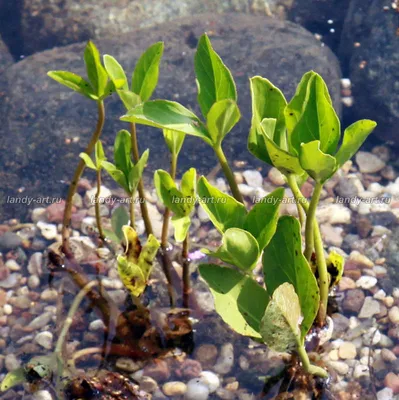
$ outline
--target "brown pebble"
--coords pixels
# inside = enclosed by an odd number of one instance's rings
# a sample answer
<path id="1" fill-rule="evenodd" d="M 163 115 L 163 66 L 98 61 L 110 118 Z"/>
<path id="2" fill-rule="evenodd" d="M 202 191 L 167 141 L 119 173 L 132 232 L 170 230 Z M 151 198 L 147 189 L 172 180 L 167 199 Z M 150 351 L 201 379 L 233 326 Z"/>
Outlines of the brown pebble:
<path id="1" fill-rule="evenodd" d="M 166 361 L 165 360 L 155 359 L 149 364 L 144 368 L 143 375 L 152 377 L 154 379 L 159 382 L 159 381 L 163 381 L 168 380 L 171 374 L 169 367 Z"/>
<path id="2" fill-rule="evenodd" d="M 175 371 L 176 375 L 180 378 L 185 378 L 189 380 L 197 377 L 201 374 L 202 370 L 202 367 L 200 362 L 196 360 L 186 359 Z"/>
<path id="3" fill-rule="evenodd" d="M 201 346 L 196 350 L 195 354 L 195 358 L 201 363 L 204 368 L 206 368 L 213 365 L 215 362 L 218 354 L 218 350 L 216 346 L 212 344 L 205 344 Z"/>
<path id="4" fill-rule="evenodd" d="M 392 372 L 389 372 L 385 377 L 384 382 L 385 386 L 391 389 L 392 389 L 394 395 L 399 394 L 399 376 Z"/>
<path id="5" fill-rule="evenodd" d="M 351 289 L 346 292 L 346 294 L 345 298 L 343 302 L 343 310 L 358 313 L 362 307 L 365 299 L 365 296 L 363 290 L 359 289 Z"/>

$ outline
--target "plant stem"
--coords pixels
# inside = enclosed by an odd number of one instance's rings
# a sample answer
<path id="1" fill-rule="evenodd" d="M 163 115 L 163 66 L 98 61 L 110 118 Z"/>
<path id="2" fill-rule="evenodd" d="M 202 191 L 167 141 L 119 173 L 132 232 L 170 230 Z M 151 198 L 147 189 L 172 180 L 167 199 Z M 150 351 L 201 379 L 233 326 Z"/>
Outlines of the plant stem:
<path id="1" fill-rule="evenodd" d="M 100 202 L 99 202 L 101 186 L 101 168 L 100 168 L 96 170 L 97 184 L 97 189 L 95 197 L 96 202 L 95 203 L 95 210 L 97 227 L 99 232 L 100 239 L 104 242 L 105 237 L 104 233 L 103 233 L 101 221 L 100 208 Z"/>
<path id="2" fill-rule="evenodd" d="M 183 262 L 183 307 L 188 308 L 189 308 L 189 296 L 191 292 L 190 274 L 190 270 L 189 249 L 189 232 L 188 232 L 186 237 L 183 242 L 182 256 Z"/>
<path id="3" fill-rule="evenodd" d="M 72 203 L 73 197 L 77 190 L 77 186 L 80 178 L 85 168 L 85 163 L 83 159 L 80 159 L 69 187 L 68 193 L 65 205 L 64 215 L 63 219 L 62 236 L 62 247 L 64 254 L 71 255 L 71 251 L 69 247 L 68 238 L 69 240 L 69 230 L 71 218 L 72 210 Z M 94 149 L 95 145 L 99 138 L 101 134 L 103 128 L 105 117 L 105 112 L 104 105 L 103 101 L 98 101 L 98 118 L 96 127 L 93 133 L 89 143 L 85 151 L 85 153 L 90 156 Z"/>
<path id="4" fill-rule="evenodd" d="M 135 206 L 134 199 L 134 191 L 131 193 L 129 207 L 130 221 L 130 225 L 134 230 L 135 228 L 135 211 L 134 204 Z"/>
<path id="5" fill-rule="evenodd" d="M 231 189 L 233 195 L 236 200 L 244 204 L 244 200 L 242 195 L 239 189 L 233 173 L 229 165 L 221 146 L 220 145 L 216 147 L 215 146 L 214 150 L 217 157 L 219 161 L 225 175 Z"/>
<path id="6" fill-rule="evenodd" d="M 304 344 L 302 344 L 300 339 L 298 342 L 298 346 L 297 351 L 300 358 L 302 362 L 303 368 L 310 374 L 318 376 L 324 378 L 328 378 L 328 374 L 327 371 L 320 367 L 311 364 L 307 353 Z"/>
<path id="7" fill-rule="evenodd" d="M 170 209 L 166 207 L 165 209 L 163 221 L 162 231 L 161 242 L 161 246 L 165 249 L 167 248 L 168 244 L 169 221 L 170 217 Z M 175 180 L 176 175 L 177 163 L 177 154 L 172 152 L 171 157 L 171 163 L 170 174 L 173 180 Z"/>
<path id="8" fill-rule="evenodd" d="M 326 315 L 329 291 L 329 280 L 326 262 L 324 255 L 324 251 L 322 239 L 318 223 L 315 217 L 313 219 L 313 229 L 311 238 L 307 238 L 311 244 L 311 248 L 315 248 L 317 270 L 319 275 L 320 301 L 318 316 L 318 322 L 321 327 L 324 323 Z M 307 221 L 308 223 L 310 205 L 306 198 L 303 195 L 298 186 L 294 175 L 287 176 L 287 180 L 297 202 L 300 203 L 307 215 Z M 317 196 L 320 197 L 320 192 Z M 321 190 L 321 188 L 317 190 Z"/>
<path id="9" fill-rule="evenodd" d="M 143 179 L 141 178 L 138 184 L 138 191 L 140 199 L 140 206 L 142 215 L 144 222 L 147 235 L 148 236 L 153 233 L 152 226 L 146 202 L 144 187 Z M 131 146 L 134 163 L 138 163 L 140 157 L 139 153 L 137 137 L 136 127 L 135 123 L 131 123 Z"/>
<path id="10" fill-rule="evenodd" d="M 316 183 L 313 193 L 309 208 L 307 214 L 305 230 L 305 249 L 304 254 L 307 260 L 310 261 L 312 255 L 313 249 L 313 242 L 314 224 L 317 206 L 319 202 L 320 197 L 322 188 L 322 184 Z"/>

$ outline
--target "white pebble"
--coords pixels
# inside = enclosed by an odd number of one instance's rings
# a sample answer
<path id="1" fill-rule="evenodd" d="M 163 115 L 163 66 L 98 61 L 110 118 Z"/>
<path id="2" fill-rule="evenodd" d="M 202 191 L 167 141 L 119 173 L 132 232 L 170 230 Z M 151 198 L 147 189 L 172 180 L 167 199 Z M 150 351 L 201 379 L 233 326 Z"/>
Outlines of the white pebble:
<path id="1" fill-rule="evenodd" d="M 105 326 L 103 320 L 99 319 L 92 321 L 89 325 L 89 330 L 92 331 L 101 331 L 105 329 Z"/>
<path id="2" fill-rule="evenodd" d="M 356 286 L 363 289 L 370 289 L 374 287 L 377 283 L 377 279 L 373 277 L 369 276 L 361 276 L 356 282 Z"/>
<path id="3" fill-rule="evenodd" d="M 203 383 L 201 381 L 199 378 L 195 378 L 190 380 L 187 384 L 187 390 L 184 397 L 185 400 L 207 400 L 209 396 L 210 392 L 208 387 Z"/>
<path id="4" fill-rule="evenodd" d="M 13 310 L 12 306 L 9 304 L 5 304 L 3 307 L 4 314 L 9 315 L 11 315 L 13 311 Z"/>
<path id="5" fill-rule="evenodd" d="M 385 162 L 375 155 L 369 152 L 367 152 L 359 151 L 356 155 L 355 159 L 361 173 L 375 173 L 379 171 L 385 167 Z"/>
<path id="6" fill-rule="evenodd" d="M 377 400 L 393 400 L 393 390 L 390 388 L 385 388 L 377 392 Z"/>
<path id="7" fill-rule="evenodd" d="M 389 310 L 388 314 L 390 321 L 394 324 L 399 324 L 399 308 L 398 306 L 394 306 Z"/>
<path id="8" fill-rule="evenodd" d="M 44 332 L 39 332 L 35 337 L 35 342 L 44 348 L 49 350 L 50 349 L 52 348 L 53 340 L 53 335 L 51 332 L 47 331 L 42 331 Z"/>
<path id="9" fill-rule="evenodd" d="M 256 170 L 247 170 L 243 172 L 243 174 L 244 178 L 248 185 L 254 188 L 261 187 L 263 182 L 263 178 L 260 172 Z"/>
<path id="10" fill-rule="evenodd" d="M 218 376 L 214 373 L 211 371 L 203 371 L 200 375 L 200 381 L 208 387 L 211 394 L 212 393 L 214 392 L 219 388 L 220 384 L 220 380 Z"/>
<path id="11" fill-rule="evenodd" d="M 11 259 L 10 259 L 5 262 L 5 265 L 9 270 L 14 272 L 22 270 L 21 269 L 21 267 L 15 260 Z"/>
<path id="12" fill-rule="evenodd" d="M 224 375 L 230 372 L 234 364 L 234 348 L 232 344 L 231 343 L 227 343 L 222 346 L 220 354 L 214 367 L 214 371 L 220 374 Z"/>
<path id="13" fill-rule="evenodd" d="M 361 364 L 360 364 L 356 366 L 354 370 L 353 377 L 356 379 L 358 379 L 362 377 L 369 377 L 369 367 Z"/>
<path id="14" fill-rule="evenodd" d="M 42 236 L 48 240 L 52 240 L 56 238 L 57 236 L 57 225 L 47 223 L 40 221 L 37 223 L 37 227 L 40 229 Z"/>
<path id="15" fill-rule="evenodd" d="M 40 284 L 40 278 L 36 275 L 30 275 L 28 279 L 28 284 L 29 288 L 33 289 L 37 288 Z"/>
<path id="16" fill-rule="evenodd" d="M 40 391 L 36 391 L 33 395 L 33 399 L 36 400 L 53 400 L 53 398 L 51 394 L 46 390 L 38 390 Z"/>

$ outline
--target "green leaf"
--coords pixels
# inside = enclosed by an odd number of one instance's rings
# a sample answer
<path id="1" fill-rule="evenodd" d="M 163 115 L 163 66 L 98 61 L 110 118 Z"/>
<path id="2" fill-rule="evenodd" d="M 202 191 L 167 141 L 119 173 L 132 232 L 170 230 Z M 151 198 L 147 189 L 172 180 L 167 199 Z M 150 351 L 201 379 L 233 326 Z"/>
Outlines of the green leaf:
<path id="1" fill-rule="evenodd" d="M 158 83 L 159 71 L 159 65 L 162 57 L 164 46 L 163 42 L 158 42 L 149 47 L 141 56 L 136 65 L 132 79 L 132 92 L 133 92 L 140 96 L 143 102 L 149 100 Z"/>
<path id="2" fill-rule="evenodd" d="M 282 92 L 268 80 L 259 76 L 256 76 L 250 79 L 250 83 L 252 102 L 252 118 L 250 134 L 250 141 L 255 139 L 258 135 L 259 125 L 264 119 L 275 119 L 275 127 L 271 131 L 271 135 L 267 134 L 271 140 L 284 150 L 287 150 L 285 119 L 284 116 L 284 112 L 287 102 Z"/>
<path id="3" fill-rule="evenodd" d="M 111 225 L 114 233 L 117 237 L 119 242 L 123 241 L 124 235 L 122 229 L 123 225 L 128 225 L 130 217 L 129 214 L 124 206 L 120 206 L 113 210 L 113 212 L 111 218 Z"/>
<path id="4" fill-rule="evenodd" d="M 248 138 L 248 150 L 256 157 L 262 161 L 270 165 L 273 165 L 272 161 L 269 154 L 266 144 L 268 138 L 273 142 L 274 134 L 277 120 L 272 118 L 265 118 L 262 122 L 257 125 L 256 129 L 251 129 Z"/>
<path id="5" fill-rule="evenodd" d="M 338 252 L 331 251 L 328 256 L 327 261 L 326 259 L 327 269 L 330 276 L 330 287 L 332 287 L 338 284 L 341 279 L 343 275 L 344 267 L 344 260 L 343 256 L 337 253 Z"/>
<path id="6" fill-rule="evenodd" d="M 174 215 L 171 220 L 175 230 L 174 232 L 175 240 L 178 242 L 183 242 L 185 239 L 189 230 L 189 229 L 191 222 L 190 216 L 182 216 Z"/>
<path id="7" fill-rule="evenodd" d="M 117 90 L 117 92 L 127 111 L 137 106 L 142 103 L 141 97 L 131 91 L 125 90 Z"/>
<path id="8" fill-rule="evenodd" d="M 92 160 L 87 153 L 82 152 L 82 153 L 79 154 L 79 157 L 84 161 L 86 166 L 91 169 L 96 170 L 98 169 Z"/>
<path id="9" fill-rule="evenodd" d="M 254 237 L 248 232 L 244 230 L 236 228 L 230 228 L 224 233 L 221 246 L 214 252 L 204 249 L 200 250 L 206 254 L 219 259 L 227 263 L 238 267 L 245 272 L 252 271 L 255 267 L 260 255 L 258 243 Z"/>
<path id="10" fill-rule="evenodd" d="M 138 260 L 138 265 L 143 272 L 145 279 L 148 280 L 152 270 L 153 262 L 159 249 L 160 245 L 159 241 L 151 234 L 150 234 L 145 244 L 142 248 Z"/>
<path id="11" fill-rule="evenodd" d="M 149 156 L 149 149 L 148 149 L 144 151 L 139 160 L 135 165 L 131 167 L 131 169 L 129 173 L 129 184 L 131 193 L 132 193 L 136 190 L 140 180 L 141 180 L 145 166 L 146 166 Z"/>
<path id="12" fill-rule="evenodd" d="M 249 212 L 244 223 L 244 229 L 251 233 L 256 239 L 259 245 L 259 249 L 261 252 L 265 248 L 276 231 L 279 215 L 280 205 L 284 195 L 284 188 L 279 188 L 274 191 L 260 200 Z"/>
<path id="13" fill-rule="evenodd" d="M 295 127 L 289 136 L 290 147 L 290 151 L 299 154 L 301 144 L 316 140 L 321 141 L 320 149 L 327 154 L 334 154 L 340 137 L 340 122 L 331 102 L 327 87 L 320 75 L 313 73 L 308 82 L 306 97 L 301 116 Z"/>
<path id="14" fill-rule="evenodd" d="M 209 134 L 212 140 L 214 146 L 219 146 L 222 142 L 227 133 L 229 133 L 232 129 L 238 122 L 241 116 L 239 109 L 235 101 L 228 99 L 224 99 L 213 104 L 207 116 L 207 126 Z"/>
<path id="15" fill-rule="evenodd" d="M 319 306 L 319 288 L 315 277 L 306 259 L 303 255 L 302 250 L 301 234 L 300 225 L 296 218 L 289 216 L 282 216 L 279 220 L 276 231 L 269 244 L 264 250 L 263 257 L 263 267 L 266 287 L 271 294 L 281 285 L 287 282 L 293 285 L 298 295 L 304 319 L 301 328 L 303 338 L 306 335 L 312 325 L 317 313 Z"/>
<path id="16" fill-rule="evenodd" d="M 180 186 L 182 195 L 187 198 L 191 198 L 193 199 L 193 203 L 195 202 L 196 188 L 196 170 L 195 168 L 191 168 L 183 174 Z"/>
<path id="17" fill-rule="evenodd" d="M 301 117 L 305 103 L 308 87 L 309 81 L 314 75 L 314 71 L 309 71 L 303 75 L 297 87 L 296 92 L 294 96 L 288 104 L 284 110 L 285 122 L 289 136 L 293 131 Z"/>
<path id="18" fill-rule="evenodd" d="M 280 352 L 289 352 L 297 349 L 301 339 L 299 326 L 302 318 L 300 305 L 298 296 L 295 291 L 294 286 L 288 283 L 282 283 L 274 292 L 263 317 L 261 322 L 260 331 L 265 344 L 273 350 Z"/>
<path id="19" fill-rule="evenodd" d="M 178 190 L 174 181 L 168 172 L 161 170 L 156 170 L 154 176 L 154 183 L 158 196 L 162 202 L 165 206 L 173 211 L 176 215 L 180 217 L 188 215 L 192 209 L 193 205 L 193 199 L 186 200 L 188 199 Z"/>
<path id="20" fill-rule="evenodd" d="M 212 143 L 207 131 L 196 115 L 180 104 L 175 102 L 163 100 L 155 100 L 153 101 L 149 101 L 132 109 L 125 115 L 120 118 L 124 121 L 132 122 L 155 127 L 162 129 L 168 129 L 200 137 L 208 143 Z"/>
<path id="21" fill-rule="evenodd" d="M 15 386 L 28 382 L 26 374 L 25 368 L 21 367 L 9 372 L 8 372 L 1 383 L 0 387 L 0 391 L 4 392 L 5 391 Z"/>
<path id="22" fill-rule="evenodd" d="M 240 334 L 251 337 L 260 338 L 259 330 L 261 320 L 265 311 L 268 301 L 268 295 L 265 289 L 258 284 L 250 277 L 230 268 L 220 266 L 212 264 L 203 264 L 199 266 L 199 270 L 202 277 L 208 284 L 214 298 L 216 311 L 229 326 Z"/>
<path id="23" fill-rule="evenodd" d="M 166 143 L 171 153 L 172 154 L 176 156 L 178 155 L 182 147 L 185 137 L 185 133 L 180 132 L 167 129 L 163 129 L 163 133 L 165 140 Z"/>
<path id="24" fill-rule="evenodd" d="M 100 140 L 98 140 L 95 145 L 95 154 L 96 168 L 99 169 L 101 168 L 101 163 L 106 160 L 106 158 L 102 143 Z"/>
<path id="25" fill-rule="evenodd" d="M 320 150 L 320 141 L 311 141 L 313 142 L 303 143 L 301 146 L 299 157 L 300 163 L 302 167 L 316 182 L 323 183 L 331 177 L 335 173 L 336 169 L 336 160 L 332 155 L 326 154 Z"/>
<path id="26" fill-rule="evenodd" d="M 207 35 L 205 34 L 199 39 L 197 50 L 195 55 L 194 64 L 198 87 L 198 100 L 203 116 L 206 118 L 213 104 L 221 100 L 228 99 L 236 101 L 237 97 L 236 87 L 231 73 L 219 56 L 214 50 Z"/>
<path id="27" fill-rule="evenodd" d="M 131 152 L 131 137 L 130 133 L 126 130 L 120 130 L 117 134 L 115 139 L 114 146 L 114 159 L 115 165 L 118 170 L 122 171 L 127 180 L 131 169 L 132 169 Z"/>
<path id="28" fill-rule="evenodd" d="M 102 161 L 101 166 L 106 170 L 116 183 L 122 187 L 126 192 L 126 193 L 130 194 L 130 189 L 128 184 L 127 179 L 123 172 L 121 170 L 117 169 L 115 165 L 107 161 Z"/>
<path id="29" fill-rule="evenodd" d="M 104 65 L 109 77 L 114 85 L 116 90 L 120 90 L 120 89 L 128 91 L 129 89 L 127 78 L 125 73 L 122 67 L 114 57 L 109 55 L 104 55 Z"/>
<path id="30" fill-rule="evenodd" d="M 337 161 L 337 165 L 341 166 L 353 156 L 358 150 L 364 142 L 368 136 L 374 130 L 377 125 L 375 121 L 369 120 L 359 120 L 351 125 L 345 129 L 344 134 L 343 141 L 340 148 L 336 154 L 335 157 Z"/>
<path id="31" fill-rule="evenodd" d="M 222 233 L 231 228 L 242 228 L 244 223 L 247 212 L 245 206 L 230 196 L 222 192 L 218 189 L 210 184 L 205 177 L 201 177 L 198 182 L 197 187 L 197 191 L 200 198 L 201 205 L 208 215 L 216 228 Z"/>
<path id="32" fill-rule="evenodd" d="M 50 71 L 46 74 L 50 77 L 59 83 L 93 100 L 98 100 L 98 96 L 95 95 L 90 85 L 85 79 L 78 75 L 71 72 L 65 71 Z"/>
<path id="33" fill-rule="evenodd" d="M 86 66 L 87 74 L 95 93 L 100 97 L 104 95 L 108 80 L 108 75 L 105 69 L 101 63 L 100 55 L 98 50 L 92 41 L 89 41 L 85 49 L 84 54 L 84 59 Z"/>

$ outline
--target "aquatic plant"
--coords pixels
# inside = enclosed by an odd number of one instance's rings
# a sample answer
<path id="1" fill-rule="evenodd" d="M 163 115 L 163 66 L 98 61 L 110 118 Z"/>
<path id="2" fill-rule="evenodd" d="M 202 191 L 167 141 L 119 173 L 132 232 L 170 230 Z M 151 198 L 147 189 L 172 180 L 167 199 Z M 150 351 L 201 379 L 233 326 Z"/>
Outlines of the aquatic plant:
<path id="1" fill-rule="evenodd" d="M 325 323 L 329 291 L 343 273 L 343 258 L 334 252 L 326 259 L 319 228 L 315 216 L 323 185 L 347 161 L 353 156 L 376 126 L 375 121 L 365 120 L 358 121 L 345 129 L 341 147 L 337 149 L 341 134 L 340 121 L 333 107 L 328 89 L 321 76 L 311 70 L 304 75 L 293 98 L 288 103 L 281 91 L 266 79 L 259 76 L 251 78 L 252 122 L 248 140 L 248 148 L 253 155 L 264 162 L 277 168 L 284 176 L 294 195 L 297 204 L 299 221 L 291 216 L 278 217 L 278 210 L 284 191 L 274 192 L 260 201 L 248 213 L 231 170 L 222 150 L 222 141 L 240 119 L 235 83 L 230 72 L 212 47 L 208 37 L 204 34 L 199 41 L 195 59 L 199 103 L 205 122 L 179 103 L 165 100 L 147 101 L 122 116 L 122 120 L 168 129 L 199 137 L 213 148 L 229 183 L 233 197 L 222 193 L 203 177 L 198 181 L 198 195 L 206 200 L 202 205 L 217 229 L 223 234 L 223 243 L 217 251 L 208 254 L 238 268 L 209 264 L 200 265 L 200 273 L 210 287 L 215 299 L 216 310 L 233 329 L 242 334 L 256 338 L 277 351 L 296 351 L 300 356 L 304 369 L 313 375 L 327 376 L 325 369 L 310 364 L 305 348 L 305 339 L 317 316 L 320 327 Z M 259 285 L 251 272 L 263 252 L 262 260 L 265 286 Z M 316 182 L 310 203 L 303 195 L 299 187 L 310 177 Z M 302 253 L 301 227 L 305 226 L 305 249 Z M 226 201 L 211 201 L 222 198 Z"/>

